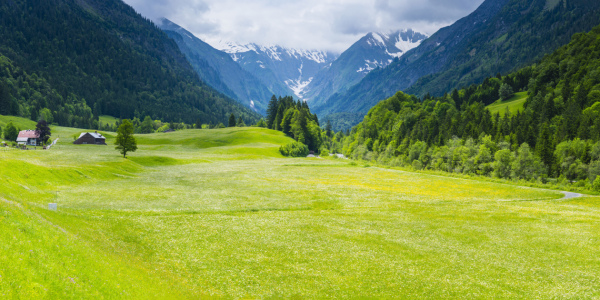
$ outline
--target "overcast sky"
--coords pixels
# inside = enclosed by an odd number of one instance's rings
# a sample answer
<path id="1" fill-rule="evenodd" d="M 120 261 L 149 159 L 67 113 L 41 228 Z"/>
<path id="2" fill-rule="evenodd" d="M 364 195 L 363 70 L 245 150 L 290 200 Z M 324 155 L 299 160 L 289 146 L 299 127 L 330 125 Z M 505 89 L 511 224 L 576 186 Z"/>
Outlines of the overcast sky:
<path id="1" fill-rule="evenodd" d="M 145 16 L 153 20 L 165 17 L 187 29 L 200 38 L 210 43 L 220 40 L 242 43 L 255 43 L 263 45 L 279 45 L 303 49 L 312 49 L 342 52 L 367 33 L 372 31 L 387 32 L 404 28 L 410 28 L 431 35 L 440 28 L 448 25 L 473 12 L 484 0 L 302 0 L 123 0 Z"/>

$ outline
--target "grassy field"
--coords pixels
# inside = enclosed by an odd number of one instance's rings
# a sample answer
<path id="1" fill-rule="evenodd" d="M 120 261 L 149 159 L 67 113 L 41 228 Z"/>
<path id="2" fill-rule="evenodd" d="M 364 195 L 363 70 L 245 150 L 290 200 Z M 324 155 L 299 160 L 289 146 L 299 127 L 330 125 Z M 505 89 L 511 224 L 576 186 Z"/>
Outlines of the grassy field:
<path id="1" fill-rule="evenodd" d="M 212 130 L 191 130 L 138 136 L 139 150 L 124 160 L 113 147 L 114 135 L 106 133 L 109 146 L 71 145 L 72 140 L 62 139 L 52 151 L 0 151 L 0 298 L 191 298 L 214 297 L 237 298 L 392 298 L 600 298 L 600 258 L 597 254 L 600 240 L 600 198 L 581 198 L 565 201 L 558 192 L 363 166 L 339 159 L 290 159 L 281 157 L 276 149 L 291 140 L 278 132 L 254 127 Z M 53 132 L 68 137 L 82 130 L 56 127 Z M 46 209 L 49 202 L 57 202 L 60 210 L 52 212 Z"/>
<path id="2" fill-rule="evenodd" d="M 117 118 L 110 116 L 109 116 L 104 115 L 99 117 L 99 123 L 100 121 L 103 125 L 106 124 L 115 125 L 118 120 Z"/>
<path id="3" fill-rule="evenodd" d="M 527 99 L 527 92 L 518 92 L 511 98 L 505 101 L 498 101 L 492 104 L 487 107 L 492 114 L 493 115 L 499 112 L 501 116 L 504 116 L 506 112 L 506 108 L 508 107 L 510 114 L 515 114 L 519 111 L 522 111 L 525 103 Z"/>

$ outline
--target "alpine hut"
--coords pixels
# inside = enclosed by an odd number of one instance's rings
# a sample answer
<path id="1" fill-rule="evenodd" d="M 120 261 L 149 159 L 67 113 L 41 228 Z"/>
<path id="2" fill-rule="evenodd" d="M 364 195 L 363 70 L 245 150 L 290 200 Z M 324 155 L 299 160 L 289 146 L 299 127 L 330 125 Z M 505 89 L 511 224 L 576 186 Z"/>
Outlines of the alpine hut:
<path id="1" fill-rule="evenodd" d="M 106 138 L 97 132 L 93 133 L 85 132 L 87 133 L 81 133 L 79 137 L 76 141 L 73 142 L 73 144 L 89 144 L 102 145 L 106 145 Z"/>

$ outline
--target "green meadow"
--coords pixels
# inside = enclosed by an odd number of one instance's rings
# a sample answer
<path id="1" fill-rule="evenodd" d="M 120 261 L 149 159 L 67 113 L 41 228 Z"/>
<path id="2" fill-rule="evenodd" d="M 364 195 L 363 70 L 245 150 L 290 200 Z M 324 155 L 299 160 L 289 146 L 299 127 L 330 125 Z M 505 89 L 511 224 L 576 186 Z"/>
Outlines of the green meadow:
<path id="1" fill-rule="evenodd" d="M 277 149 L 291 140 L 280 132 L 257 128 L 233 128 L 136 135 L 139 149 L 125 160 L 113 147 L 115 133 L 104 132 L 109 146 L 72 145 L 72 136 L 84 130 L 53 127 L 53 137 L 61 136 L 57 146 L 49 151 L 24 151 L 0 149 L 0 298 L 34 299 L 45 298 L 161 298 L 461 298 L 600 298 L 600 255 L 600 198 L 590 197 L 562 200 L 563 195 L 554 191 L 366 166 L 343 159 L 283 158 Z M 17 119 L 22 129 L 35 123 Z M 52 202 L 59 203 L 57 212 L 46 209 Z M 7 123 L 7 117 L 0 117 L 0 127 Z"/>
<path id="2" fill-rule="evenodd" d="M 512 97 L 504 101 L 499 100 L 492 104 L 487 107 L 492 115 L 493 115 L 499 112 L 501 116 L 505 116 L 507 107 L 510 114 L 515 114 L 519 111 L 523 111 L 524 105 L 528 97 L 527 92 L 518 92 Z"/>

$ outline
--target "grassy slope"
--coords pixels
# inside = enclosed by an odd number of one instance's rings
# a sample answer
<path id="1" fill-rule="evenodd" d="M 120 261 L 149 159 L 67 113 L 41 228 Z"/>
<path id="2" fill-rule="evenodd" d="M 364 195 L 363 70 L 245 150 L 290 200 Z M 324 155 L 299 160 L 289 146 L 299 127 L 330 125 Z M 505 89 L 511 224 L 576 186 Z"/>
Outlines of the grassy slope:
<path id="1" fill-rule="evenodd" d="M 0 197 L 11 202 L 0 201 L 0 295 L 45 296 L 93 298 L 100 293 L 108 298 L 161 297 L 193 298 L 205 295 L 243 297 L 295 296 L 312 297 L 392 297 L 400 295 L 419 297 L 581 297 L 599 297 L 600 284 L 595 280 L 600 272 L 600 261 L 596 254 L 600 231 L 599 198 L 584 198 L 571 201 L 552 201 L 561 196 L 554 192 L 490 183 L 352 165 L 343 160 L 284 159 L 277 152 L 278 145 L 290 141 L 278 132 L 253 128 L 237 128 L 218 130 L 195 130 L 138 136 L 140 149 L 126 161 L 110 146 L 76 146 L 63 139 L 53 151 L 0 151 Z M 48 201 L 60 203 L 56 213 L 45 210 Z M 80 130 L 56 127 L 56 131 L 66 135 Z"/>
<path id="2" fill-rule="evenodd" d="M 99 122 L 102 124 L 106 124 L 115 125 L 118 120 L 117 118 L 110 116 L 109 116 L 104 115 L 99 117 Z"/>
<path id="3" fill-rule="evenodd" d="M 523 111 L 524 105 L 527 99 L 527 92 L 519 92 L 509 99 L 505 101 L 498 100 L 498 101 L 492 104 L 487 107 L 492 114 L 493 115 L 499 112 L 501 116 L 504 116 L 506 112 L 506 108 L 508 107 L 510 114 L 515 114 L 519 111 Z"/>

